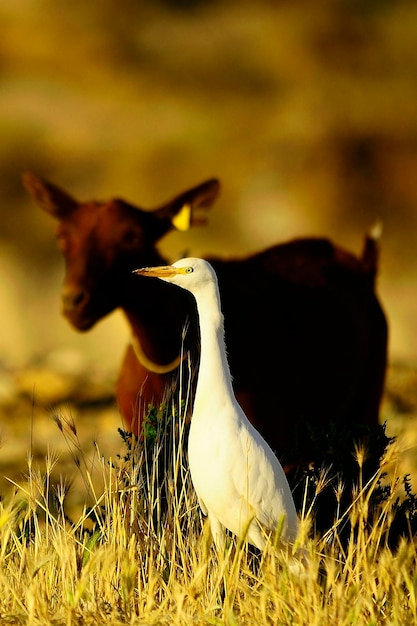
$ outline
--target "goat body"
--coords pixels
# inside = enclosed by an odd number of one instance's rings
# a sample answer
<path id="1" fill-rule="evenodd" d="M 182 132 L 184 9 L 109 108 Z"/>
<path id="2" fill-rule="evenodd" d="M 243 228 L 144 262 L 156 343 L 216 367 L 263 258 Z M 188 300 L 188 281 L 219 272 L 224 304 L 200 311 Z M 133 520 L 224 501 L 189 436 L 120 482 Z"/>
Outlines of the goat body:
<path id="1" fill-rule="evenodd" d="M 309 460 L 309 428 L 323 428 L 332 422 L 336 424 L 356 423 L 372 426 L 377 424 L 386 368 L 387 346 L 387 323 L 375 291 L 378 254 L 377 238 L 367 235 L 362 257 L 356 257 L 325 239 L 303 238 L 280 244 L 245 258 L 227 260 L 208 258 L 217 275 L 223 307 L 228 355 L 236 397 L 250 420 L 286 464 Z M 126 428 L 137 434 L 141 432 L 141 418 L 149 404 L 158 405 L 176 378 L 181 351 L 190 351 L 194 366 L 198 364 L 198 320 L 194 297 L 186 291 L 158 280 L 134 276 L 131 271 L 138 267 L 167 264 L 157 249 L 158 242 L 177 226 L 184 228 L 204 221 L 204 216 L 218 195 L 219 183 L 214 178 L 192 188 L 153 210 L 143 210 L 120 200 L 81 203 L 53 184 L 27 172 L 23 178 L 26 188 L 41 208 L 58 220 L 57 238 L 67 266 L 62 293 L 62 312 L 76 329 L 84 332 L 116 308 L 123 309 L 132 331 L 132 344 L 128 346 L 116 387 L 116 396 Z"/>

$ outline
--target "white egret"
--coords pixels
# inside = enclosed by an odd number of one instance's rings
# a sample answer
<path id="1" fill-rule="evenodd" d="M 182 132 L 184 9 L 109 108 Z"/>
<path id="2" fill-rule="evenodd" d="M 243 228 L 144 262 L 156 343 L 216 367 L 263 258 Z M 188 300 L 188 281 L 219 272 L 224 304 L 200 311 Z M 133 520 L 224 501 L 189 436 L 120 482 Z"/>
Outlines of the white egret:
<path id="1" fill-rule="evenodd" d="M 277 458 L 267 443 L 249 421 L 235 398 L 226 352 L 223 318 L 216 274 L 208 262 L 197 258 L 185 258 L 169 266 L 145 268 L 134 271 L 142 276 L 157 277 L 186 289 L 192 293 L 196 300 L 199 317 L 201 340 L 201 351 L 199 371 L 189 435 L 188 452 L 191 478 L 203 512 L 208 516 L 213 537 L 218 548 L 224 548 L 225 528 L 260 549 L 265 548 L 267 536 L 279 529 L 281 542 L 290 544 L 295 541 L 298 530 L 298 519 L 290 488 L 285 474 Z"/>

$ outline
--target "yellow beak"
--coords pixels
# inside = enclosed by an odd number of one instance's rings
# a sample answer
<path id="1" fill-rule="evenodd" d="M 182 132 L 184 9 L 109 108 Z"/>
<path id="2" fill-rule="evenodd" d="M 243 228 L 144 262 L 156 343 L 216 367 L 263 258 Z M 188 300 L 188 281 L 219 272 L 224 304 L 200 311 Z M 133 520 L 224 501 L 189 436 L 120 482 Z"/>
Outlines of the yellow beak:
<path id="1" fill-rule="evenodd" d="M 175 275 L 179 273 L 178 268 L 171 266 L 158 266 L 154 267 L 150 267 L 140 268 L 132 271 L 133 273 L 144 276 L 153 277 L 157 277 L 161 278 L 168 277 Z"/>

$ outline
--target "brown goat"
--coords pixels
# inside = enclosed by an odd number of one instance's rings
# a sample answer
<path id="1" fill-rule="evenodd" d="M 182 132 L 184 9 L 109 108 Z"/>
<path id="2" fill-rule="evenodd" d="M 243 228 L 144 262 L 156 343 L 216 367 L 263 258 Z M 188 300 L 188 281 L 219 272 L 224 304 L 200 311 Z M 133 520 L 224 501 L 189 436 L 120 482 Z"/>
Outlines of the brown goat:
<path id="1" fill-rule="evenodd" d="M 224 311 L 226 340 L 236 396 L 250 419 L 285 462 L 298 462 L 309 458 L 309 428 L 356 423 L 377 425 L 386 366 L 387 338 L 386 320 L 374 290 L 378 252 L 376 238 L 368 236 L 360 259 L 325 239 L 305 238 L 278 245 L 246 258 L 234 260 L 208 259 L 217 273 Z M 194 364 L 198 363 L 198 327 L 195 303 L 190 293 L 162 282 L 132 275 L 132 270 L 139 267 L 166 264 L 156 247 L 159 240 L 176 227 L 184 228 L 195 223 L 199 212 L 207 210 L 219 194 L 219 183 L 215 178 L 188 190 L 157 209 L 144 211 L 121 200 L 81 203 L 54 185 L 28 172 L 23 178 L 25 186 L 40 207 L 58 221 L 57 239 L 67 267 L 62 294 L 63 313 L 77 330 L 86 331 L 102 318 L 118 307 L 124 311 L 132 331 L 132 343 L 127 349 L 117 384 L 116 397 L 127 429 L 140 433 L 143 412 L 150 403 L 158 406 L 168 385 L 172 385 L 177 373 L 182 349 L 194 355 Z"/>

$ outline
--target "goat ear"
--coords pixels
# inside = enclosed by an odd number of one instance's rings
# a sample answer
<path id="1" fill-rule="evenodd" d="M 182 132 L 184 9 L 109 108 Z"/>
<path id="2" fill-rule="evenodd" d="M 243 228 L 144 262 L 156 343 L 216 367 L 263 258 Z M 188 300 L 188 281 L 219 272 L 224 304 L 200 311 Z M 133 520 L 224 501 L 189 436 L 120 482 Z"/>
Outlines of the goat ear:
<path id="1" fill-rule="evenodd" d="M 77 201 L 64 191 L 52 184 L 42 179 L 30 172 L 27 172 L 22 175 L 22 182 L 26 189 L 40 207 L 46 212 L 56 218 L 60 218 L 70 213 L 78 205 Z"/>
<path id="2" fill-rule="evenodd" d="M 158 218 L 165 222 L 169 221 L 171 228 L 184 231 L 189 229 L 190 227 L 204 225 L 207 221 L 206 212 L 213 204 L 220 192 L 220 182 L 216 179 L 211 179 L 182 193 L 174 198 L 168 203 L 155 212 Z"/>

